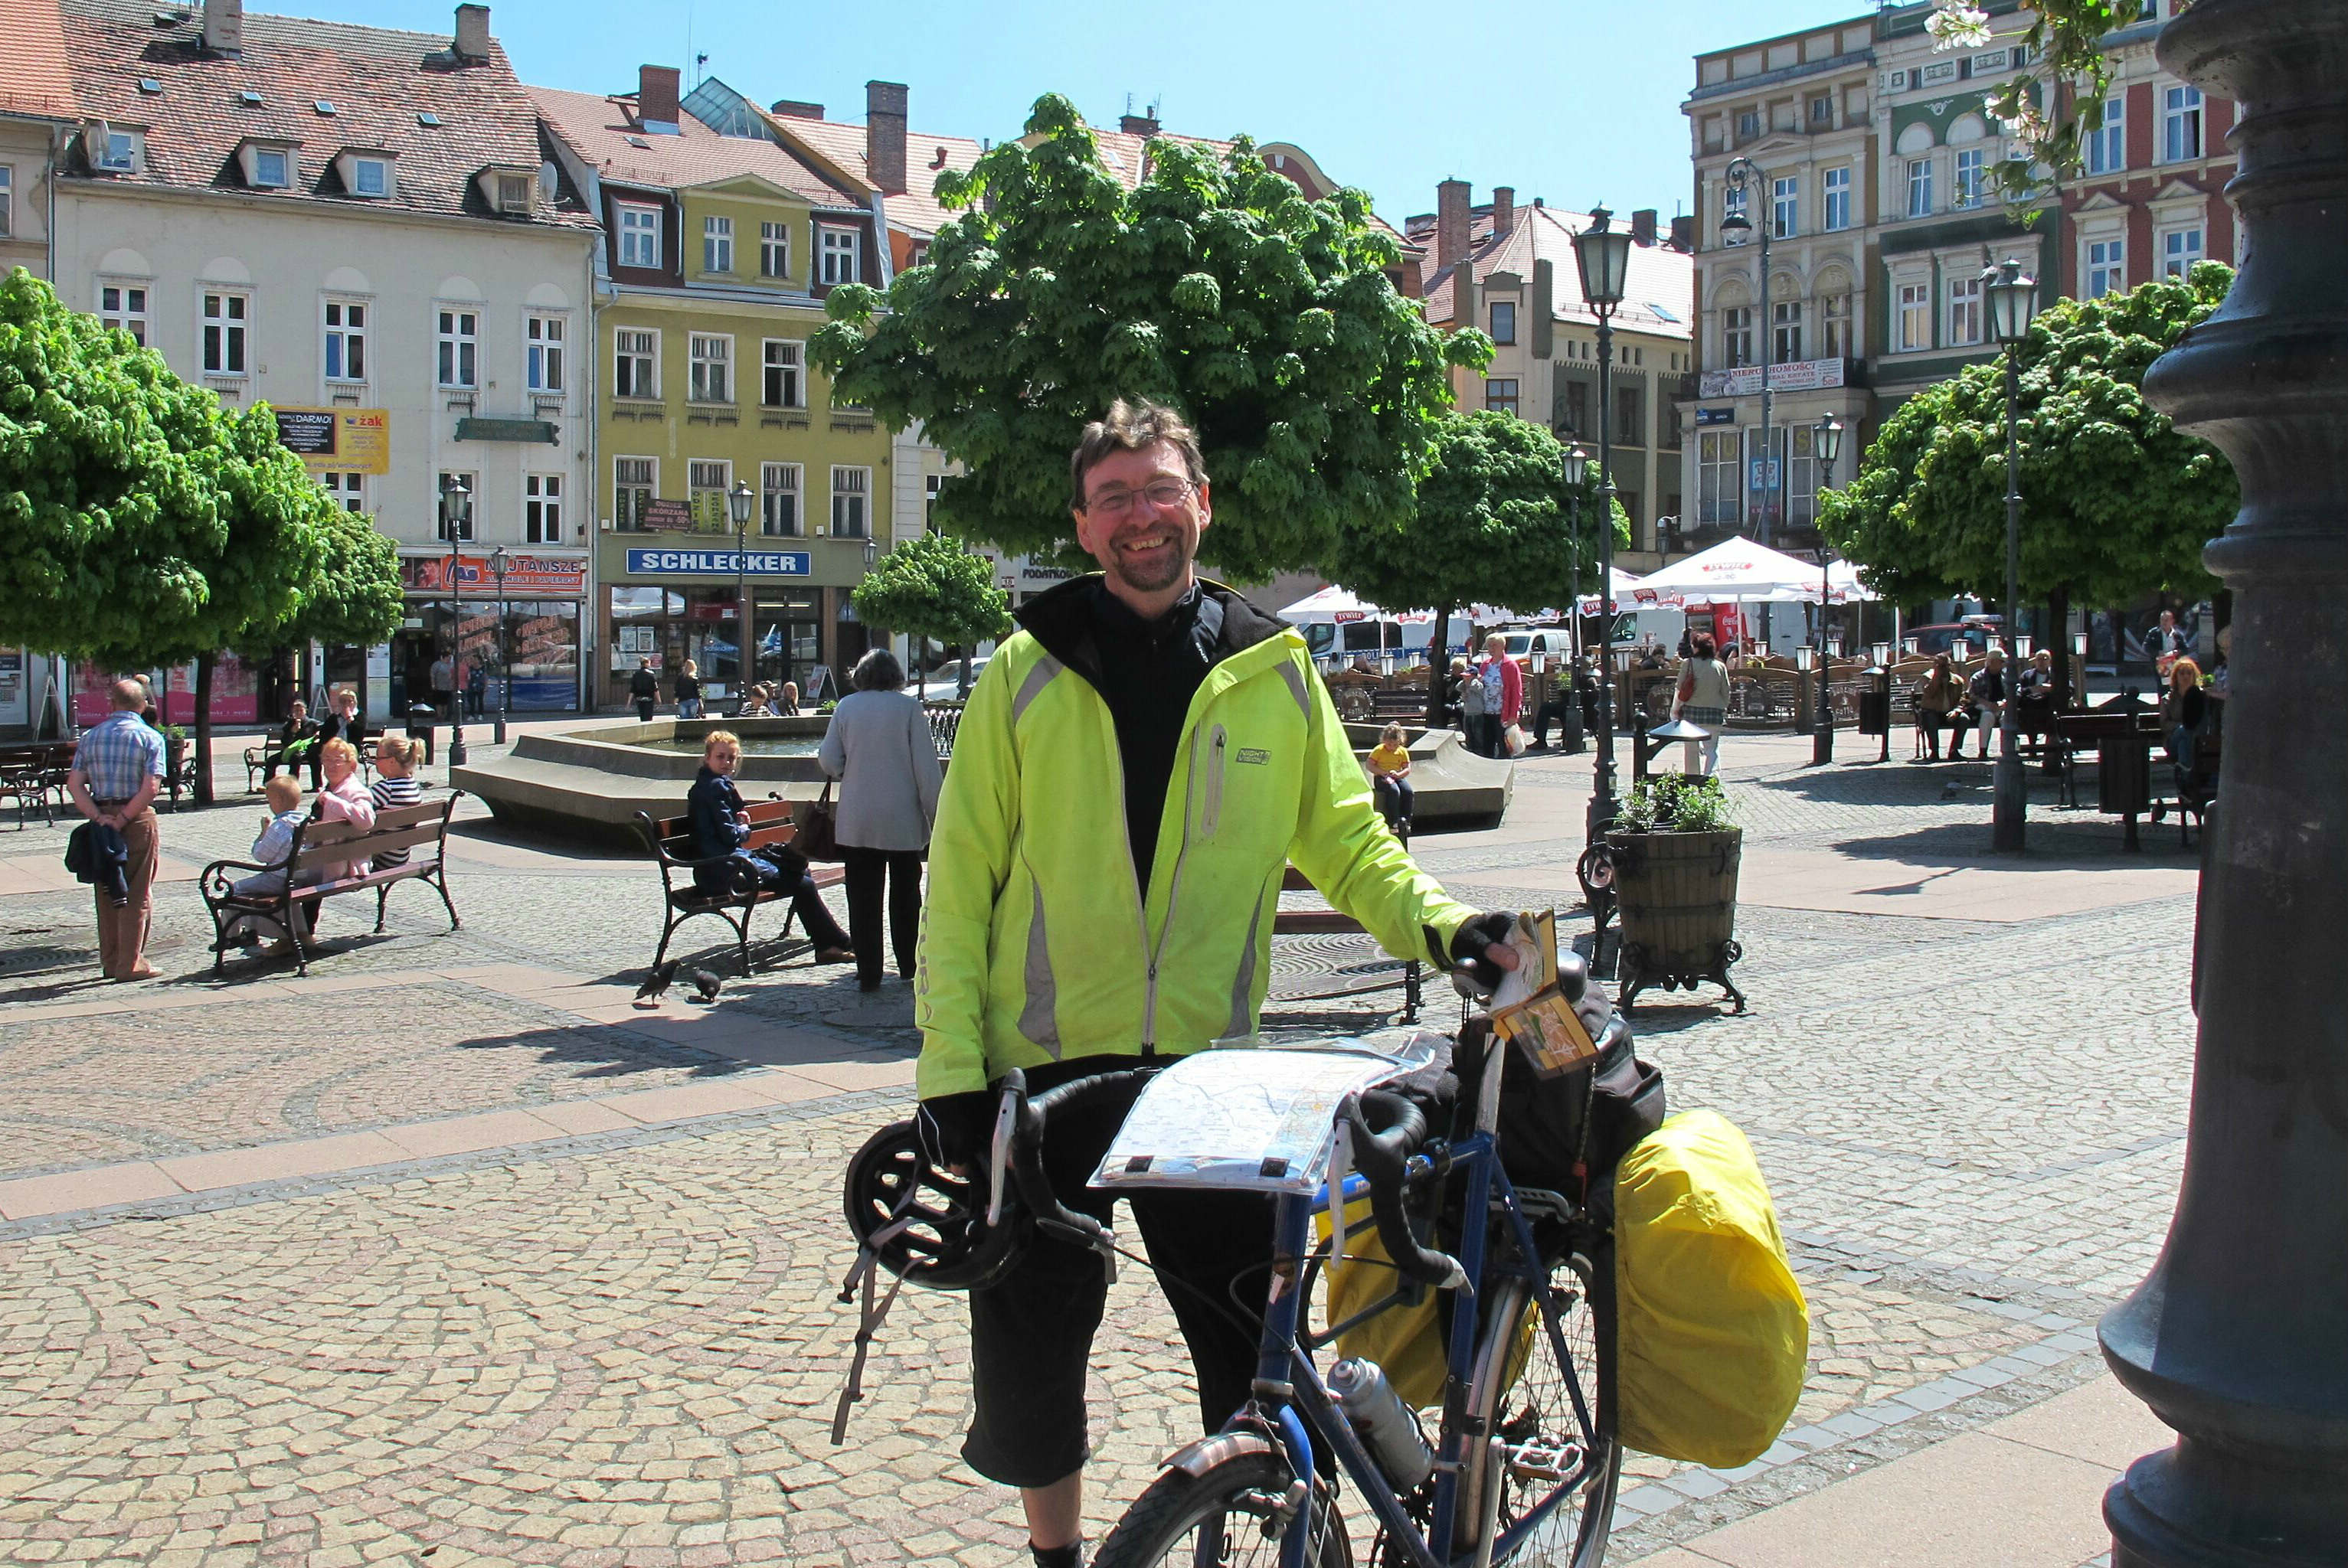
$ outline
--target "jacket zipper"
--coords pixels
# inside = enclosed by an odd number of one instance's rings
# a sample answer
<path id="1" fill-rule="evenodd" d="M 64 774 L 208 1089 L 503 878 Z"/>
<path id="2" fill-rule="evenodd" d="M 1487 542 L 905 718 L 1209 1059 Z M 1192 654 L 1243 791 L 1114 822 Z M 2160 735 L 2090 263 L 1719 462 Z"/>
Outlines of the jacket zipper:
<path id="1" fill-rule="evenodd" d="M 1183 869 L 1187 860 L 1192 805 L 1197 794 L 1199 751 L 1195 723 L 1191 725 L 1190 764 L 1186 775 L 1184 804 L 1181 818 L 1182 838 L 1169 882 L 1169 904 L 1156 940 L 1150 947 L 1148 966 L 1144 1028 L 1144 1055 L 1154 1053 L 1155 1009 L 1157 998 L 1159 968 L 1164 942 L 1174 923 Z M 1219 733 L 1216 743 L 1220 749 L 1220 737 Z"/>
<path id="2" fill-rule="evenodd" d="M 1146 889 L 1128 835 L 1126 839 L 1128 863 L 1137 895 L 1136 912 L 1141 948 L 1147 956 L 1148 964 L 1144 1018 L 1141 1030 L 1140 1054 L 1146 1058 L 1154 1055 L 1154 1020 L 1157 988 L 1157 957 L 1148 927 Z M 1117 787 L 1117 820 L 1121 824 L 1127 817 L 1126 783 L 1120 756 L 1114 743 L 1114 721 L 1111 715 L 1112 746 L 1112 766 Z"/>
<path id="3" fill-rule="evenodd" d="M 1218 832 L 1224 784 L 1228 735 L 1226 727 L 1219 723 L 1213 728 L 1211 743 L 1212 751 L 1207 785 L 1207 798 L 1201 823 L 1201 837 L 1212 841 Z"/>

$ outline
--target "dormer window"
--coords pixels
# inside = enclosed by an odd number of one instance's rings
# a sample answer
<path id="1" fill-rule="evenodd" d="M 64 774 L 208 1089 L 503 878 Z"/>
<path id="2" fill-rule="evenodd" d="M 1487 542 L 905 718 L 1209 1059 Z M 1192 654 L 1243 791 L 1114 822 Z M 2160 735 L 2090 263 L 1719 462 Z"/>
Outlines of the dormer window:
<path id="1" fill-rule="evenodd" d="M 477 177 L 477 184 L 485 201 L 495 211 L 502 215 L 526 217 L 533 211 L 536 179 L 533 171 L 510 168 L 501 169 L 492 168 L 482 170 Z"/>
<path id="2" fill-rule="evenodd" d="M 252 182 L 255 187 L 281 189 L 290 185 L 290 157 L 284 149 L 255 148 L 252 159 Z"/>
<path id="3" fill-rule="evenodd" d="M 84 137 L 86 151 L 92 168 L 104 172 L 127 173 L 134 172 L 139 161 L 139 132 L 112 127 L 101 121 L 89 128 Z"/>
<path id="4" fill-rule="evenodd" d="M 338 172 L 345 190 L 354 196 L 374 200 L 388 199 L 394 192 L 393 161 L 390 155 L 378 151 L 345 149 L 337 158 Z"/>
<path id="5" fill-rule="evenodd" d="M 531 182 L 527 177 L 515 175 L 499 175 L 497 181 L 497 199 L 499 209 L 506 213 L 527 213 L 530 209 Z"/>

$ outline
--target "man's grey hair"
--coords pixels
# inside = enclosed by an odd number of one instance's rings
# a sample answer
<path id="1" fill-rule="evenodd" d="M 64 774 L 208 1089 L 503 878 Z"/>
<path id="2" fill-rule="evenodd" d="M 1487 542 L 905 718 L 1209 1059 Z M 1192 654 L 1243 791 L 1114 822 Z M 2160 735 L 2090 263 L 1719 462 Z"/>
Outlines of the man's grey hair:
<path id="1" fill-rule="evenodd" d="M 1117 451 L 1141 451 L 1162 441 L 1172 444 L 1179 452 L 1189 483 L 1201 487 L 1209 482 L 1197 432 L 1178 411 L 1167 405 L 1146 400 L 1129 402 L 1120 398 L 1112 404 L 1104 418 L 1087 424 L 1071 459 L 1071 509 L 1086 509 L 1085 479 L 1091 469 Z"/>
<path id="2" fill-rule="evenodd" d="M 855 665 L 852 675 L 852 684 L 857 691 L 901 691 L 905 684 L 906 677 L 901 664 L 892 653 L 884 648 L 875 648 L 863 654 Z"/>

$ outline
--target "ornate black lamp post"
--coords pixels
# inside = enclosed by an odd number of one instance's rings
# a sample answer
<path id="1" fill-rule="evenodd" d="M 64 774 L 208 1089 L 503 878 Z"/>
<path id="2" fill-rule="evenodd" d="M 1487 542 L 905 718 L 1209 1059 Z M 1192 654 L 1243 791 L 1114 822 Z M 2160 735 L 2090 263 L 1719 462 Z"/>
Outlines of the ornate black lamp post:
<path id="1" fill-rule="evenodd" d="M 2021 499 L 2018 485 L 2017 401 L 2019 382 L 2018 355 L 2038 310 L 2037 281 L 2023 272 L 2020 262 L 2011 259 L 1986 270 L 1982 275 L 1993 338 L 2004 350 L 2006 409 L 2006 564 L 2002 624 L 2008 699 L 2003 706 L 1999 753 L 1993 768 L 1993 851 L 2019 854 L 2024 850 L 2026 793 L 2012 693 L 2021 667 L 2017 658 L 2019 531 Z"/>
<path id="2" fill-rule="evenodd" d="M 1828 550 L 1821 534 L 1819 547 L 1821 572 L 1821 599 L 1816 626 L 1815 659 L 1818 671 L 1817 709 L 1814 718 L 1814 766 L 1833 762 L 1834 723 L 1830 702 L 1831 655 L 1827 629 L 1830 598 Z M 1831 413 L 1813 429 L 1814 454 L 1819 468 L 1818 488 L 1821 495 L 1829 487 L 1838 456 L 1844 428 L 1838 417 Z"/>
<path id="3" fill-rule="evenodd" d="M 510 683 L 512 676 L 507 631 L 508 615 L 504 583 L 508 566 L 507 549 L 499 544 L 489 553 L 489 563 L 495 579 L 498 608 L 497 650 L 499 673 L 499 703 L 494 730 L 494 743 L 501 745 L 507 743 Z"/>
<path id="4" fill-rule="evenodd" d="M 1762 477 L 1760 516 L 1755 536 L 1765 547 L 1770 542 L 1780 476 L 1773 443 L 1771 368 L 1775 352 L 1770 247 L 1775 215 L 1758 226 L 1758 318 L 1755 324 L 1760 355 Z M 1751 242 L 1757 230 L 1747 210 L 1757 200 L 1770 196 L 1768 176 L 1748 159 L 1742 156 L 1733 159 L 1725 169 L 1725 209 L 1719 228 L 1723 245 L 1739 245 Z M 1763 652 L 1770 651 L 1770 606 L 1761 605 Z"/>
<path id="5" fill-rule="evenodd" d="M 468 760 L 463 724 L 464 683 L 462 679 L 460 549 L 463 539 L 469 535 L 472 499 L 469 487 L 461 476 L 444 474 L 440 497 L 440 516 L 444 534 L 448 543 L 448 586 L 450 593 L 450 663 L 452 678 L 452 732 L 448 754 L 450 769 L 464 765 Z"/>
<path id="6" fill-rule="evenodd" d="M 1615 489 L 1611 472 L 1611 373 L 1612 341 L 1612 316 L 1624 297 L 1632 238 L 1629 231 L 1612 228 L 1610 211 L 1601 206 L 1592 210 L 1588 225 L 1572 238 L 1582 295 L 1598 317 L 1600 463 L 1600 656 L 1599 748 L 1587 825 L 1588 843 L 1599 843 L 1614 815 L 1614 725 L 1612 671 L 1613 613 L 1611 592 L 1614 533 L 1612 520 Z"/>
<path id="7" fill-rule="evenodd" d="M 747 529 L 756 498 L 747 483 L 737 479 L 727 495 L 729 516 L 736 533 L 737 602 L 737 667 L 735 685 L 737 702 L 744 700 L 752 679 L 752 608 L 747 583 Z"/>
<path id="8" fill-rule="evenodd" d="M 2348 898 L 2348 733 L 2338 719 L 2338 693 L 2348 686 L 2348 641 L 2338 634 L 2339 603 L 2348 576 L 2348 335 L 2337 270 L 2343 190 L 2348 189 L 2348 8 L 2322 0 L 2201 0 L 2166 26 L 2156 51 L 2166 72 L 2238 104 L 2231 140 L 2240 169 L 2227 189 L 2243 224 L 2242 265 L 2225 303 L 2147 372 L 2146 400 L 2230 457 L 2241 483 L 2242 510 L 2204 558 L 2235 596 L 2222 759 L 2223 802 L 2205 836 L 2199 935 L 2199 1034 L 2183 1183 L 2164 1251 L 2145 1285 L 2101 1324 L 2104 1352 L 2119 1379 L 2179 1434 L 2174 1447 L 2137 1460 L 2105 1497 L 2116 1568 L 2267 1568 L 2348 1562 L 2348 1331 L 2343 1238 L 2348 1235 L 2348 1019 L 2338 975 Z"/>

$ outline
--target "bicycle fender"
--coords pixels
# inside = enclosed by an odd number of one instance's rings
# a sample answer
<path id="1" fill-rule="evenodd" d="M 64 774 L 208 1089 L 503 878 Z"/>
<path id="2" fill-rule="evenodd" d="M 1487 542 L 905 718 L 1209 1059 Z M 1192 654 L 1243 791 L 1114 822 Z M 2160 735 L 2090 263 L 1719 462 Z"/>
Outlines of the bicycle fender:
<path id="1" fill-rule="evenodd" d="M 1252 1430 L 1224 1431 L 1196 1440 L 1167 1457 L 1163 1467 L 1199 1479 L 1220 1464 L 1246 1454 L 1262 1454 L 1284 1458 L 1284 1450 L 1262 1432 Z"/>

